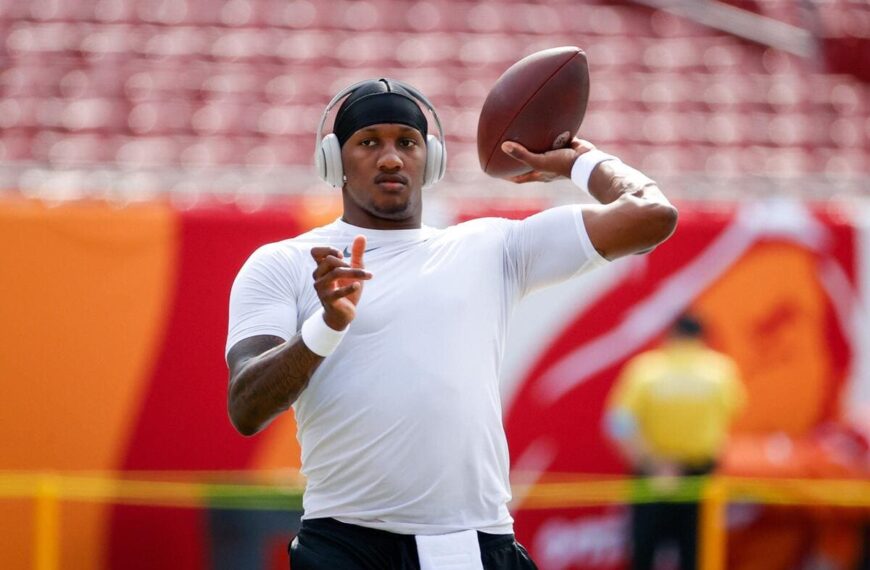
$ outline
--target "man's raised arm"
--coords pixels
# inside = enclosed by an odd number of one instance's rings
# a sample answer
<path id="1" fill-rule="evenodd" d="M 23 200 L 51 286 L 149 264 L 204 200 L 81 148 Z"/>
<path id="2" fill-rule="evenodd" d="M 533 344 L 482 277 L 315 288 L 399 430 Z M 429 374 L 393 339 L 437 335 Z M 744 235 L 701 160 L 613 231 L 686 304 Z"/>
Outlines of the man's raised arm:
<path id="1" fill-rule="evenodd" d="M 576 184 L 590 193 L 601 204 L 584 206 L 583 220 L 592 243 L 600 254 L 610 260 L 627 255 L 647 252 L 671 236 L 676 226 L 678 214 L 654 181 L 639 171 L 623 163 L 618 158 L 599 152 L 591 143 L 575 138 L 569 147 L 538 154 L 532 153 L 516 142 L 505 142 L 501 148 L 514 158 L 530 166 L 533 171 L 511 178 L 516 183 L 539 181 L 547 182 L 560 177 L 571 178 Z"/>

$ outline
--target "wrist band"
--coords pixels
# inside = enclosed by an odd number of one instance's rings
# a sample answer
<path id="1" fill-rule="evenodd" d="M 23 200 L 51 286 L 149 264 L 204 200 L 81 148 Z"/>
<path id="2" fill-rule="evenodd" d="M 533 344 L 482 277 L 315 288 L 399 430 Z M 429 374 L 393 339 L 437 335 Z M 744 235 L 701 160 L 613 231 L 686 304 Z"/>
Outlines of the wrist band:
<path id="1" fill-rule="evenodd" d="M 309 317 L 303 324 L 301 328 L 301 334 L 303 342 L 311 351 L 320 356 L 325 357 L 333 353 L 340 343 L 346 333 L 347 328 L 341 331 L 334 330 L 325 323 L 324 318 L 324 310 L 321 308 Z"/>
<path id="2" fill-rule="evenodd" d="M 601 162 L 609 160 L 615 160 L 621 162 L 619 158 L 601 151 L 597 149 L 593 149 L 582 154 L 576 159 L 572 167 L 571 174 L 571 179 L 573 183 L 583 190 L 588 193 L 588 182 L 594 168 Z"/>

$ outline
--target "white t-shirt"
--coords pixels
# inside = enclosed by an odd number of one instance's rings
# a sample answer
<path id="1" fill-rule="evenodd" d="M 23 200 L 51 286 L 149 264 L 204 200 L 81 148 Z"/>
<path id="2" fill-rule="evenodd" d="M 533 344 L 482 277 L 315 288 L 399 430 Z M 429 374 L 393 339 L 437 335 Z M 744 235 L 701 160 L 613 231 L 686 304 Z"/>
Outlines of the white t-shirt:
<path id="1" fill-rule="evenodd" d="M 352 226 L 339 220 L 291 239 L 259 247 L 242 268 L 232 287 L 227 351 L 240 340 L 256 335 L 274 335 L 288 340 L 298 334 L 303 321 L 322 306 L 313 287 L 311 247 L 328 245 L 344 251 L 360 233 L 368 238 L 363 262 L 374 277 L 365 283 L 356 316 L 338 349 L 324 360 L 294 404 L 307 486 L 303 501 L 305 518 L 332 517 L 344 522 L 406 534 L 439 534 L 471 529 L 494 533 L 512 533 L 512 519 L 506 506 L 510 498 L 508 451 L 497 382 L 507 326 L 513 307 L 523 295 L 539 287 L 560 281 L 605 262 L 589 241 L 579 205 L 549 209 L 524 220 L 478 219 L 444 229 L 374 230 Z"/>

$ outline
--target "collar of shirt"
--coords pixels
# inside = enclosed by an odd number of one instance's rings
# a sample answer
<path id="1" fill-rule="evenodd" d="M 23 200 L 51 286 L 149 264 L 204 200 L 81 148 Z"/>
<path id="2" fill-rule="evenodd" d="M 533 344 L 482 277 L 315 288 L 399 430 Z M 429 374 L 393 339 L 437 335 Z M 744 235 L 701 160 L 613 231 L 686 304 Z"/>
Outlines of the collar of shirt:
<path id="1" fill-rule="evenodd" d="M 374 245 L 378 246 L 391 243 L 410 242 L 424 239 L 432 233 L 433 228 L 424 225 L 420 228 L 389 230 L 382 230 L 359 227 L 338 219 L 336 222 L 336 226 L 340 231 L 343 236 L 347 236 L 351 240 L 358 235 L 364 235 L 367 240 L 367 248 Z"/>

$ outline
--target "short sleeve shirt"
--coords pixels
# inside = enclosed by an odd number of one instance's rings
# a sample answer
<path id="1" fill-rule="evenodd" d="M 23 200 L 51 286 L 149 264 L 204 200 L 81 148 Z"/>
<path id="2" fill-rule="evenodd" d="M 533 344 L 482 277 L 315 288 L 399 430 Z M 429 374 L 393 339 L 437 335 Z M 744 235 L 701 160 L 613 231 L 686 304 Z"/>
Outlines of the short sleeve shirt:
<path id="1" fill-rule="evenodd" d="M 311 247 L 328 245 L 344 251 L 360 233 L 368 238 L 363 262 L 374 278 L 365 282 L 355 319 L 337 350 L 324 360 L 294 404 L 307 486 L 304 497 L 304 518 L 332 517 L 345 522 L 407 534 L 436 534 L 472 529 L 497 533 L 511 533 L 509 463 L 497 382 L 508 322 L 516 302 L 530 291 L 563 280 L 605 263 L 588 238 L 579 205 L 551 209 L 521 221 L 491 218 L 474 220 L 444 229 L 374 230 L 352 226 L 340 220 L 292 239 L 263 246 L 253 254 L 238 274 L 232 289 L 227 350 L 246 337 L 271 334 L 287 340 L 297 335 L 303 322 L 322 306 L 313 288 Z"/>

